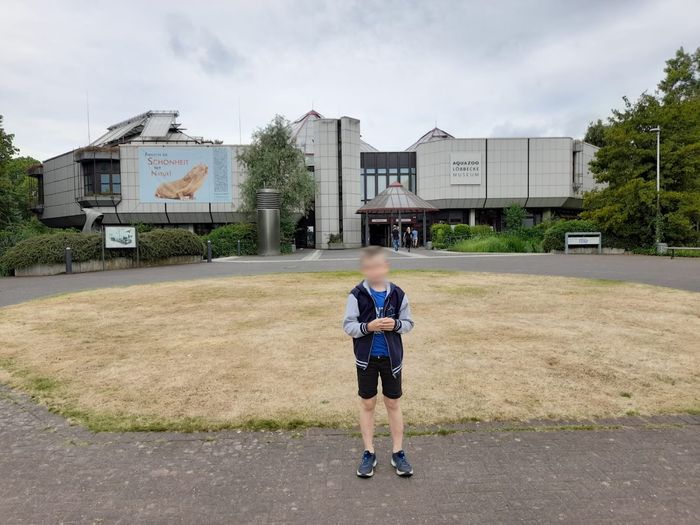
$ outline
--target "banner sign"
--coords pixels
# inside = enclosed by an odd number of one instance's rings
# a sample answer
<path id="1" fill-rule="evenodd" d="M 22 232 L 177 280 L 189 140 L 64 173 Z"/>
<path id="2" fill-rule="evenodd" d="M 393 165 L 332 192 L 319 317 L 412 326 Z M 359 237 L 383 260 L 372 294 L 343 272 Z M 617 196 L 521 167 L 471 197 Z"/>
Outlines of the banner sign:
<path id="1" fill-rule="evenodd" d="M 136 248 L 136 227 L 108 226 L 104 227 L 105 233 L 105 248 Z"/>
<path id="2" fill-rule="evenodd" d="M 452 152 L 450 155 L 450 185 L 481 185 L 482 169 L 483 162 L 482 157 L 482 153 L 478 152 Z"/>
<path id="3" fill-rule="evenodd" d="M 198 202 L 205 203 L 232 202 L 231 179 L 231 151 L 229 147 L 139 147 L 139 168 L 140 202 L 157 203 Z"/>

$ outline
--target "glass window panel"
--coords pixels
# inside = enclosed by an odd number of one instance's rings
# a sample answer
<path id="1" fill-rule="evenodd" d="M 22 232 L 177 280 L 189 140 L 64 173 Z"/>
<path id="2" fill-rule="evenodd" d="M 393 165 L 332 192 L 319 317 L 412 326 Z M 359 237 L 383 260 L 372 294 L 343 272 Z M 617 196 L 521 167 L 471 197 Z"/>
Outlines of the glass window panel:
<path id="1" fill-rule="evenodd" d="M 105 194 L 111 193 L 110 192 L 110 184 L 108 183 L 102 183 L 101 186 L 100 193 Z"/>
<path id="2" fill-rule="evenodd" d="M 376 173 L 375 169 L 373 168 L 367 168 L 366 171 L 367 174 L 372 174 Z"/>
<path id="3" fill-rule="evenodd" d="M 382 176 L 378 177 L 378 183 L 377 192 L 380 193 L 384 190 L 385 190 L 387 186 L 386 178 L 385 176 Z"/>
<path id="4" fill-rule="evenodd" d="M 365 177 L 365 183 L 366 187 L 365 191 L 366 199 L 370 200 L 374 198 L 376 190 L 375 187 L 376 181 L 376 177 Z"/>
<path id="5" fill-rule="evenodd" d="M 387 171 L 386 168 L 378 168 L 377 172 L 380 174 L 386 174 Z"/>
<path id="6" fill-rule="evenodd" d="M 113 174 L 112 176 L 112 180 L 113 184 L 120 184 L 121 180 L 120 174 Z"/>
<path id="7" fill-rule="evenodd" d="M 397 169 L 398 168 L 389 168 L 389 173 L 392 174 L 396 174 L 398 172 Z"/>
<path id="8" fill-rule="evenodd" d="M 390 175 L 389 179 L 390 181 L 390 183 L 398 182 L 398 175 Z"/>
<path id="9" fill-rule="evenodd" d="M 409 168 L 400 168 L 400 173 L 403 174 L 408 174 L 409 172 Z"/>
<path id="10" fill-rule="evenodd" d="M 110 182 L 110 175 L 108 174 L 101 174 L 100 178 L 102 184 L 109 184 Z"/>
<path id="11" fill-rule="evenodd" d="M 112 192 L 116 194 L 120 194 L 121 192 L 121 185 L 118 183 L 113 183 L 112 186 Z"/>
<path id="12" fill-rule="evenodd" d="M 411 174 L 415 174 L 416 172 L 416 168 L 414 167 L 410 169 Z"/>

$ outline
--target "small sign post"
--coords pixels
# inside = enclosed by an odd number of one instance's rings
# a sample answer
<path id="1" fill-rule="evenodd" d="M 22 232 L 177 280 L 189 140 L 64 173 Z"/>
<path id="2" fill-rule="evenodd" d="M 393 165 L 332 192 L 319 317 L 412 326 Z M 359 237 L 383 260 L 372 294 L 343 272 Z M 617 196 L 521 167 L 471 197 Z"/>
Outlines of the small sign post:
<path id="1" fill-rule="evenodd" d="M 602 236 L 601 232 L 567 232 L 565 235 L 565 254 L 570 254 L 569 247 L 584 247 L 593 246 L 597 247 L 598 254 L 602 254 Z"/>
<path id="2" fill-rule="evenodd" d="M 140 267 L 140 255 L 138 247 L 138 235 L 135 227 L 131 226 L 104 226 L 103 260 L 103 270 L 105 269 L 104 256 L 104 249 L 135 249 L 136 253 L 136 266 Z"/>

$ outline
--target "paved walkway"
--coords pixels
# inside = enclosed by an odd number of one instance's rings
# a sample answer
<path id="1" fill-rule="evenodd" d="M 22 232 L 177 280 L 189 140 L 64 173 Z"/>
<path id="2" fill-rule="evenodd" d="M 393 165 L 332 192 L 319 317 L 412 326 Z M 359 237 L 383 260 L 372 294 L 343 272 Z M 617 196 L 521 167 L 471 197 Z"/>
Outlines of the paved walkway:
<path id="1" fill-rule="evenodd" d="M 404 251 L 391 255 L 392 267 L 399 269 L 435 269 L 580 277 L 623 280 L 664 286 L 700 292 L 700 258 L 676 258 L 644 256 L 582 255 L 459 254 L 414 249 L 409 256 Z M 357 269 L 359 250 L 327 251 L 313 250 L 299 252 L 286 256 L 264 258 L 256 257 L 236 257 L 210 264 L 197 264 L 44 277 L 0 278 L 0 307 L 48 295 L 95 288 L 234 275 L 249 275 L 266 273 L 328 271 Z"/>
<path id="2" fill-rule="evenodd" d="M 475 423 L 450 436 L 428 435 L 409 438 L 407 446 L 417 474 L 412 479 L 399 479 L 387 463 L 388 439 L 378 440 L 380 463 L 374 478 L 362 481 L 353 474 L 359 454 L 358 439 L 340 431 L 310 431 L 300 436 L 287 433 L 224 432 L 208 434 L 141 433 L 96 435 L 70 425 L 19 395 L 0 386 L 0 520 L 4 525 L 38 523 L 270 524 L 292 523 L 336 524 L 475 523 L 611 523 L 688 524 L 700 522 L 700 416 L 600 421 L 601 430 L 546 430 L 551 423 L 537 423 L 538 432 Z"/>

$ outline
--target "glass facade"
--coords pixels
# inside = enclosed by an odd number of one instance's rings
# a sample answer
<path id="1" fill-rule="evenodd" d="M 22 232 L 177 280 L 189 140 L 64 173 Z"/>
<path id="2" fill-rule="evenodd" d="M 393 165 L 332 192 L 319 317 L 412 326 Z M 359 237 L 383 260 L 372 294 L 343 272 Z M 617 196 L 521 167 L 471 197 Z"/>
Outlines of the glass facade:
<path id="1" fill-rule="evenodd" d="M 416 152 L 362 152 L 361 156 L 362 200 L 364 204 L 386 189 L 388 185 L 394 182 L 399 182 L 412 192 L 416 192 Z"/>

